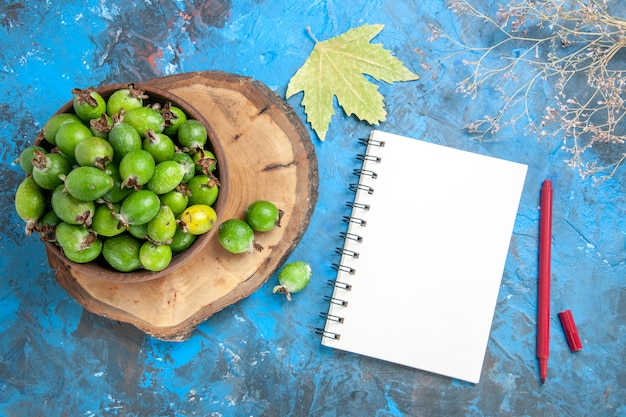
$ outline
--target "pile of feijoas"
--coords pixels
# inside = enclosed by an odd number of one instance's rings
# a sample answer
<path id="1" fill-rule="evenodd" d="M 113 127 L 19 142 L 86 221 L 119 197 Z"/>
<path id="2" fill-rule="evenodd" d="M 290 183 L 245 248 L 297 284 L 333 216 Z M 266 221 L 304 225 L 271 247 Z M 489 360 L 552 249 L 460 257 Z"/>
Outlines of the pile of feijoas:
<path id="1" fill-rule="evenodd" d="M 150 101 L 144 91 L 130 83 L 126 88 L 120 88 L 105 99 L 93 88 L 73 90 L 72 112 L 57 113 L 48 119 L 43 127 L 40 141 L 24 149 L 19 156 L 19 164 L 27 175 L 14 195 L 17 214 L 26 222 L 26 233 L 38 232 L 44 241 L 54 242 L 71 261 L 82 263 L 96 261 L 105 262 L 117 271 L 126 272 L 137 270 L 161 271 L 169 265 L 174 255 L 188 249 L 198 236 L 209 231 L 218 220 L 213 208 L 219 193 L 219 181 L 216 174 L 217 160 L 211 151 L 206 127 L 199 121 L 190 117 L 180 108 L 168 102 L 161 103 Z"/>

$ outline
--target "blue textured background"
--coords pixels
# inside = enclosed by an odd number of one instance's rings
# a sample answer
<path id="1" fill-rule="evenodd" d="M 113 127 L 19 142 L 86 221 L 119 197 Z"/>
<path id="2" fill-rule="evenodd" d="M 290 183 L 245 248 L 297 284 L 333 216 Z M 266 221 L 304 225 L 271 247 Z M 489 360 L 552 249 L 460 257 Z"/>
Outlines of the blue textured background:
<path id="1" fill-rule="evenodd" d="M 420 66 L 424 59 L 436 62 L 449 52 L 442 43 L 428 43 L 427 23 L 441 24 L 451 33 L 489 43 L 494 33 L 484 24 L 453 15 L 442 0 L 301 1 L 275 0 L 148 1 L 31 1 L 0 1 L 0 135 L 1 141 L 0 246 L 0 415 L 5 416 L 605 416 L 626 416 L 626 286 L 625 166 L 614 177 L 596 184 L 566 166 L 560 138 L 541 140 L 505 129 L 485 142 L 473 141 L 460 127 L 473 115 L 497 109 L 497 100 L 470 100 L 455 93 L 455 84 L 470 70 L 461 63 L 463 56 L 443 61 L 437 80 Z M 221 70 L 254 77 L 283 97 L 289 80 L 313 48 L 306 26 L 322 41 L 365 23 L 384 23 L 385 30 L 376 38 L 422 78 L 417 82 L 380 85 L 390 115 L 381 128 L 410 136 L 427 135 L 428 140 L 528 164 L 529 171 L 500 292 L 481 382 L 475 385 L 321 347 L 313 328 L 323 325 L 318 313 L 327 309 L 322 299 L 332 291 L 325 282 L 334 275 L 329 265 L 337 260 L 332 248 L 340 245 L 341 217 L 349 213 L 343 202 L 353 198 L 346 186 L 358 164 L 353 155 L 362 150 L 355 138 L 367 136 L 371 127 L 338 113 L 333 119 L 325 144 L 314 139 L 319 162 L 320 197 L 308 230 L 291 258 L 310 262 L 315 272 L 313 283 L 290 303 L 270 293 L 276 277 L 248 298 L 208 319 L 185 343 L 167 343 L 150 338 L 134 328 L 84 311 L 56 282 L 37 237 L 24 238 L 23 224 L 13 210 L 13 196 L 22 174 L 13 160 L 34 137 L 48 117 L 70 98 L 70 89 L 116 82 L 145 81 L 162 75 L 201 70 Z M 555 181 L 551 360 L 547 385 L 539 385 L 535 346 L 538 204 L 540 184 L 546 177 Z M 555 312 L 572 309 L 585 348 L 574 355 L 568 349 Z M 288 101 L 304 121 L 300 94 Z M 493 13 L 497 4 L 483 0 L 475 2 Z M 410 186 L 398 188 L 398 193 L 410 192 Z"/>

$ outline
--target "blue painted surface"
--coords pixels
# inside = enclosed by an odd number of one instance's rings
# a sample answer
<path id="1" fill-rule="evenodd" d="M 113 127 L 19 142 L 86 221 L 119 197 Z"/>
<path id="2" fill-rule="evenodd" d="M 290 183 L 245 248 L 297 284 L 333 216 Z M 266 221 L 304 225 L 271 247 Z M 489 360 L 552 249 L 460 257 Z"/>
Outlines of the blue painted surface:
<path id="1" fill-rule="evenodd" d="M 479 32 L 487 41 L 491 36 L 486 26 L 453 16 L 442 1 L 244 1 L 240 0 L 101 2 L 3 1 L 0 5 L 1 155 L 0 175 L 5 186 L 0 194 L 1 235 L 0 326 L 0 416 L 492 416 L 626 416 L 626 278 L 625 166 L 612 178 L 597 184 L 565 166 L 560 138 L 542 140 L 505 130 L 483 142 L 474 141 L 460 129 L 471 115 L 495 108 L 497 101 L 466 99 L 455 93 L 455 84 L 468 70 L 459 59 L 443 61 L 440 77 L 434 81 L 420 66 L 422 49 L 434 63 L 446 53 L 442 44 L 428 43 L 427 22 L 439 23 L 453 33 Z M 47 118 L 68 99 L 72 87 L 147 80 L 161 75 L 200 70 L 221 70 L 254 77 L 284 97 L 288 80 L 303 63 L 313 47 L 307 25 L 318 39 L 326 39 L 365 23 L 382 23 L 386 27 L 377 39 L 423 78 L 416 82 L 381 86 L 390 116 L 381 128 L 419 138 L 426 131 L 428 140 L 529 164 L 529 171 L 500 292 L 481 382 L 474 385 L 322 347 L 312 329 L 323 324 L 317 313 L 327 310 L 322 298 L 331 292 L 325 281 L 334 276 L 330 264 L 337 260 L 332 248 L 340 245 L 341 217 L 349 213 L 343 203 L 353 198 L 346 187 L 357 164 L 354 155 L 363 149 L 354 140 L 367 135 L 371 127 L 340 114 L 334 115 L 325 144 L 315 140 L 320 176 L 319 199 L 309 229 L 290 258 L 309 261 L 316 273 L 312 284 L 290 303 L 271 293 L 276 276 L 254 294 L 208 319 L 184 344 L 156 341 L 133 328 L 86 312 L 55 281 L 40 242 L 34 237 L 24 238 L 23 225 L 13 210 L 13 195 L 22 174 L 13 161 L 23 147 L 30 143 Z M 555 200 L 551 359 L 547 385 L 539 385 L 535 348 L 538 200 L 541 181 L 547 177 L 555 181 Z M 583 351 L 573 354 L 568 349 L 555 312 L 572 309 L 582 338 Z M 288 101 L 304 120 L 299 95 Z M 495 2 L 475 2 L 495 12 Z"/>

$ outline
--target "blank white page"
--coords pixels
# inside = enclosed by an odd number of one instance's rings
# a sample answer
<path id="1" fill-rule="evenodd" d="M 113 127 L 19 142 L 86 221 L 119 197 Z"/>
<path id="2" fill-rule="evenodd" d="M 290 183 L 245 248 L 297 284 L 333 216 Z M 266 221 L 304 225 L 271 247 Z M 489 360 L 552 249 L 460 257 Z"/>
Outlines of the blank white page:
<path id="1" fill-rule="evenodd" d="M 526 165 L 438 145 L 376 130 L 371 133 L 370 141 L 383 141 L 385 146 L 369 145 L 366 154 L 381 160 L 364 160 L 355 202 L 369 206 L 368 210 L 354 207 L 348 233 L 362 237 L 361 242 L 346 238 L 344 250 L 358 253 L 358 258 L 343 254 L 336 281 L 351 286 L 349 290 L 336 286 L 333 297 L 348 303 L 344 306 L 331 302 L 328 315 L 341 318 L 343 322 L 327 319 L 325 327 L 325 335 L 338 334 L 340 338 L 322 337 L 324 345 L 476 383 L 479 381 L 499 289 L 527 169 Z"/>

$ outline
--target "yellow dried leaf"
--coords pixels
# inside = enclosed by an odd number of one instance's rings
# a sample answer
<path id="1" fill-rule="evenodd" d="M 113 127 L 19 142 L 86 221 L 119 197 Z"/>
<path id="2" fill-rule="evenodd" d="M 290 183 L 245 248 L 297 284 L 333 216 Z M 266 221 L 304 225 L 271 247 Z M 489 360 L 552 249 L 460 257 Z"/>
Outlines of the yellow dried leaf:
<path id="1" fill-rule="evenodd" d="M 331 39 L 316 43 L 310 55 L 304 64 L 290 80 L 286 94 L 288 98 L 300 92 L 304 93 L 302 101 L 309 122 L 321 141 L 324 140 L 332 117 L 334 113 L 333 98 L 336 97 L 339 104 L 348 116 L 353 114 L 360 119 L 374 125 L 378 124 L 386 119 L 386 111 L 384 107 L 384 97 L 379 93 L 377 85 L 369 81 L 364 75 L 368 75 L 377 80 L 389 83 L 400 81 L 417 80 L 418 76 L 407 69 L 402 62 L 393 56 L 380 44 L 371 44 L 370 41 L 383 29 L 384 25 L 363 25 Z"/>

